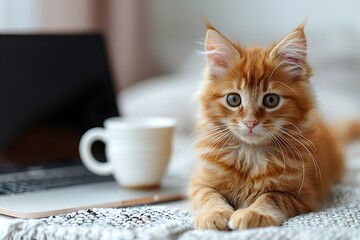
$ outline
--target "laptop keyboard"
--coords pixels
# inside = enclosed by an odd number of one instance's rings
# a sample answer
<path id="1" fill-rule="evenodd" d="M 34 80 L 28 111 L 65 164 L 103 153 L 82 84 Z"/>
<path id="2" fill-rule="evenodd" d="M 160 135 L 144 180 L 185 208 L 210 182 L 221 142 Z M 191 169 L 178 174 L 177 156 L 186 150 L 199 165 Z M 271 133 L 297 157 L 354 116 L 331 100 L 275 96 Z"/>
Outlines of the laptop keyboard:
<path id="1" fill-rule="evenodd" d="M 8 177 L 5 179 L 0 178 L 0 195 L 16 194 L 30 192 L 40 191 L 57 188 L 84 184 L 108 181 L 114 179 L 110 176 L 98 176 L 91 173 L 86 170 L 80 168 L 76 171 L 71 171 L 65 170 L 61 171 L 57 171 L 56 174 L 30 174 L 24 174 L 23 176 L 15 175 L 13 179 Z M 50 170 L 44 170 L 44 172 L 49 171 L 54 171 L 54 169 Z"/>

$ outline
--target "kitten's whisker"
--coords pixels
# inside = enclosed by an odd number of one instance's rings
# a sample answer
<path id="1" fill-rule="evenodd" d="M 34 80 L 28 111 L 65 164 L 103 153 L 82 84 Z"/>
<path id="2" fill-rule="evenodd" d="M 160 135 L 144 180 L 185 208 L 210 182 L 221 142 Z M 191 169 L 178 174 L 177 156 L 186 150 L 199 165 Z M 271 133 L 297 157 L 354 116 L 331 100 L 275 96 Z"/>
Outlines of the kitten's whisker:
<path id="1" fill-rule="evenodd" d="M 276 149 L 278 152 L 276 145 L 279 144 L 279 149 L 280 147 L 281 153 L 283 158 L 284 170 L 281 176 L 279 177 L 281 177 L 285 174 L 287 166 L 286 165 L 284 153 L 282 149 L 281 144 L 278 140 L 278 139 L 272 136 L 271 132 L 269 132 L 267 133 L 271 136 L 270 137 L 275 144 Z"/>
<path id="2" fill-rule="evenodd" d="M 294 148 L 292 144 L 290 143 L 292 142 L 288 142 L 283 136 L 279 135 L 278 134 L 278 138 L 279 142 L 280 142 L 288 149 L 292 156 L 292 159 L 296 159 L 296 158 L 293 152 L 294 152 L 294 150 L 297 155 L 300 161 L 301 159 L 301 155 L 296 152 L 296 148 Z"/>
<path id="3" fill-rule="evenodd" d="M 295 159 L 296 159 L 292 152 L 292 151 L 289 147 L 290 146 L 297 154 L 302 164 L 302 175 L 299 186 L 297 193 L 297 197 L 298 197 L 300 193 L 304 183 L 305 177 L 305 171 L 304 160 L 302 155 L 298 149 L 295 145 L 290 142 L 292 141 L 290 141 L 284 137 L 280 135 L 279 134 L 278 138 L 279 136 L 287 147 L 288 144 L 288 148 L 292 154 L 294 158 Z M 298 168 L 298 164 L 297 163 L 297 168 Z M 294 162 L 298 163 L 296 161 Z"/>
<path id="4" fill-rule="evenodd" d="M 211 143 L 216 143 L 221 142 L 221 141 L 220 137 L 224 134 L 230 133 L 229 132 L 228 130 L 225 130 L 221 131 L 209 134 L 202 134 L 201 138 L 200 138 L 196 141 L 201 142 L 204 140 L 206 140 L 210 138 L 214 138 L 213 142 Z"/>
<path id="5" fill-rule="evenodd" d="M 288 132 L 289 133 L 295 134 L 298 137 L 304 140 L 305 142 L 311 149 L 314 154 L 316 153 L 316 147 L 312 141 L 307 138 L 303 135 L 296 132 L 291 129 L 285 127 L 281 127 L 284 128 L 282 129 Z"/>
<path id="6" fill-rule="evenodd" d="M 319 166 L 318 163 L 319 160 L 317 156 L 310 152 L 308 148 L 297 139 L 290 134 L 285 131 L 282 132 L 286 134 L 289 136 L 294 140 L 300 144 L 308 153 L 313 162 L 315 168 L 316 178 L 318 177 L 317 175 L 317 171 L 319 172 L 320 182 L 321 180 L 322 192 L 324 193 L 323 181 L 321 171 Z"/>
<path id="7" fill-rule="evenodd" d="M 206 154 L 204 159 L 207 160 L 210 155 L 210 153 L 211 155 L 217 146 L 223 139 L 224 138 L 230 133 L 228 132 L 226 132 L 216 138 L 210 145 L 210 146 L 207 147 L 210 148 L 210 152 L 209 150 L 207 154 Z"/>
<path id="8" fill-rule="evenodd" d="M 223 128 L 224 129 L 219 130 L 215 128 L 216 129 L 211 129 L 209 130 L 207 129 L 200 132 L 193 132 L 191 137 L 190 135 L 178 152 L 182 151 L 184 149 L 188 149 L 189 152 L 191 144 L 195 144 L 195 139 L 197 143 L 207 139 L 209 137 L 213 137 L 219 135 L 228 130 Z"/>
<path id="9" fill-rule="evenodd" d="M 293 148 L 295 146 L 283 136 L 279 133 L 275 131 L 272 132 L 272 134 L 276 137 L 280 139 L 278 140 L 287 140 L 285 141 L 292 145 Z M 301 158 L 301 155 L 298 151 L 297 153 L 299 157 L 300 156 Z M 295 156 L 293 154 L 293 156 L 295 160 Z M 289 149 L 291 152 L 291 153 L 293 152 Z"/>
<path id="10" fill-rule="evenodd" d="M 209 150 L 208 152 L 205 156 L 205 160 L 209 159 L 208 158 L 208 157 L 213 156 L 213 155 L 218 147 L 220 147 L 216 144 L 214 144 L 210 146 L 211 148 L 210 152 Z M 225 145 L 223 144 L 222 144 L 219 150 L 217 155 L 215 156 L 215 160 L 219 160 L 217 159 L 219 152 L 223 149 L 221 148 Z M 230 137 L 226 135 L 228 134 L 225 134 L 221 137 L 223 138 L 227 138 L 228 139 L 224 141 L 226 142 Z"/>
<path id="11" fill-rule="evenodd" d="M 283 136 L 282 135 L 278 135 L 278 136 L 285 145 L 289 147 L 290 145 L 291 149 L 289 149 L 291 152 L 292 154 L 292 151 L 296 151 L 295 152 L 298 157 L 298 160 L 303 160 L 303 156 L 302 155 L 296 146 L 289 140 Z M 296 159 L 294 155 L 293 154 L 294 159 Z"/>
<path id="12" fill-rule="evenodd" d="M 299 134 L 302 135 L 303 135 L 299 128 L 293 123 L 289 121 L 285 120 L 282 120 L 279 122 L 283 122 L 288 123 L 295 127 Z"/>
<path id="13" fill-rule="evenodd" d="M 207 129 L 201 129 L 197 130 L 192 133 L 192 137 L 198 135 L 198 136 L 203 135 L 205 135 L 211 133 L 211 134 L 224 131 L 227 131 L 228 129 L 221 127 L 217 128 L 213 128 L 211 129 L 205 128 Z"/>
<path id="14" fill-rule="evenodd" d="M 226 130 L 227 125 L 217 125 L 210 127 L 198 126 L 194 129 L 189 137 L 193 137 L 194 135 L 198 135 L 205 134 L 211 132 L 218 132 L 224 130 Z"/>
<path id="15" fill-rule="evenodd" d="M 283 136 L 275 132 L 276 133 L 274 133 L 277 137 L 287 148 L 289 150 L 293 157 L 293 159 L 296 160 L 296 158 L 293 152 L 294 151 L 295 151 L 298 157 L 298 160 L 303 161 L 303 158 L 301 154 L 297 148 L 287 139 Z M 295 161 L 296 163 L 297 165 L 297 162 Z M 291 150 L 290 148 L 291 146 Z M 298 168 L 298 165 L 297 166 Z"/>
<path id="16" fill-rule="evenodd" d="M 297 132 L 292 129 L 288 128 L 284 126 L 281 127 L 281 129 L 289 132 L 296 135 L 296 136 L 301 138 L 306 141 L 306 143 L 313 151 L 314 154 L 316 151 L 316 147 L 314 143 L 303 135 L 299 128 L 294 124 L 289 121 L 283 120 L 281 120 L 276 122 L 280 123 L 278 124 L 282 123 L 286 123 L 290 124 L 296 128 L 297 130 Z M 310 145 L 312 146 L 309 146 Z"/>
<path id="17" fill-rule="evenodd" d="M 310 156 L 316 157 L 316 160 L 319 160 L 314 152 L 310 151 L 307 146 L 305 146 L 303 142 L 301 142 L 299 138 L 298 140 L 295 136 L 291 135 L 292 134 L 288 132 L 283 130 L 282 133 L 284 133 L 288 136 L 292 138 L 293 140 L 297 142 L 307 151 Z"/>
<path id="18" fill-rule="evenodd" d="M 212 129 L 208 130 L 209 129 L 205 130 L 199 131 L 194 131 L 186 140 L 184 144 L 185 146 L 192 141 L 196 139 L 198 140 L 201 140 L 201 138 L 199 139 L 197 138 L 205 135 L 207 135 L 204 138 L 207 136 L 211 136 L 210 137 L 220 133 L 227 130 L 228 129 Z"/>

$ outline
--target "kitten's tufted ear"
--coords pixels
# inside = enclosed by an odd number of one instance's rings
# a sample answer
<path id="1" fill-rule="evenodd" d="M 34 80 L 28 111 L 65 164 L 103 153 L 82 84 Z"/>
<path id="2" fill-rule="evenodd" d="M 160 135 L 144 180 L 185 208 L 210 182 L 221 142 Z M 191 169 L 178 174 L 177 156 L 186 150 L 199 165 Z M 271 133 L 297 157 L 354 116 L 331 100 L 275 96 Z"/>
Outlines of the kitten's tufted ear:
<path id="1" fill-rule="evenodd" d="M 209 68 L 211 75 L 215 77 L 221 77 L 231 67 L 231 63 L 233 60 L 240 59 L 240 53 L 229 40 L 224 37 L 221 33 L 216 30 L 209 24 L 206 35 L 205 46 L 205 53 L 207 56 L 207 64 Z"/>
<path id="2" fill-rule="evenodd" d="M 301 75 L 305 73 L 305 68 L 307 52 L 307 44 L 306 37 L 304 31 L 304 22 L 292 32 L 288 35 L 276 45 L 273 47 L 269 55 L 271 60 L 279 59 L 282 64 L 281 64 L 288 73 L 294 75 Z"/>

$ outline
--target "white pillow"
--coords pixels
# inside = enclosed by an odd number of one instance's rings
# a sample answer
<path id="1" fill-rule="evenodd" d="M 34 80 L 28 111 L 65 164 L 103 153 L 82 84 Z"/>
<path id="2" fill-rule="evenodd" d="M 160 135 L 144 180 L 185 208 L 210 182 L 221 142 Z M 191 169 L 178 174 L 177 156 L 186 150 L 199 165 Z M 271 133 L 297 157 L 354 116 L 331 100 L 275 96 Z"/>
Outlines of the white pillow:
<path id="1" fill-rule="evenodd" d="M 119 104 L 121 113 L 126 116 L 163 116 L 174 117 L 177 121 L 177 131 L 190 132 L 193 128 L 197 110 L 197 104 L 194 98 L 194 93 L 196 92 L 200 78 L 189 74 L 176 74 L 172 75 L 165 75 L 148 79 L 125 89 L 120 92 L 119 99 Z"/>

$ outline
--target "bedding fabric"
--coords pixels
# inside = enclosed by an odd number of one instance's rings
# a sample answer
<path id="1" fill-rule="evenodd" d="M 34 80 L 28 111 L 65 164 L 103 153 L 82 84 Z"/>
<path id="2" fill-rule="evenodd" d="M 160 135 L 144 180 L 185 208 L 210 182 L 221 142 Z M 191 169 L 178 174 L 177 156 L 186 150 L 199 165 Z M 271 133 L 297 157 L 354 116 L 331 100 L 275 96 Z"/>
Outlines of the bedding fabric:
<path id="1" fill-rule="evenodd" d="M 259 239 L 263 240 L 272 239 L 360 239 L 360 159 L 353 158 L 354 161 L 349 163 L 348 170 L 343 182 L 335 187 L 333 191 L 333 196 L 327 207 L 320 211 L 301 215 L 287 220 L 282 226 L 227 232 L 194 230 L 190 211 L 162 206 L 141 206 L 128 208 L 106 209 L 92 209 L 35 220 L 16 220 L 5 226 L 0 226 L 0 239 L 129 239 L 179 239 L 183 240 L 202 239 Z"/>

